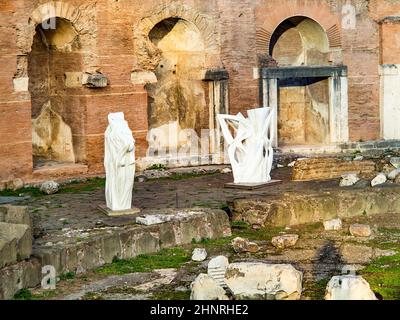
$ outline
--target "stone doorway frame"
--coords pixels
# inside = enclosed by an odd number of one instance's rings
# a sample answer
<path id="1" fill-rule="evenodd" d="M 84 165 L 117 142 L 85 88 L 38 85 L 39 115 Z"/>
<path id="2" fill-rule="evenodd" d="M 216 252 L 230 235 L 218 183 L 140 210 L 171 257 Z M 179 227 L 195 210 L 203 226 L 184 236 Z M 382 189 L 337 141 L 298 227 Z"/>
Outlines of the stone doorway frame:
<path id="1" fill-rule="evenodd" d="M 211 162 L 214 164 L 223 164 L 225 159 L 224 154 L 224 140 L 222 139 L 220 127 L 217 117 L 218 114 L 229 114 L 229 73 L 224 69 L 218 69 L 214 70 L 208 70 L 205 75 L 204 81 L 209 82 L 209 117 L 210 139 L 210 156 L 212 157 Z"/>
<path id="2" fill-rule="evenodd" d="M 278 130 L 279 94 L 279 79 L 298 78 L 328 78 L 329 82 L 329 120 L 330 144 L 336 144 L 345 143 L 349 141 L 348 111 L 348 89 L 347 66 L 301 66 L 299 67 L 287 67 L 265 68 L 260 68 L 259 72 L 260 76 L 260 81 L 259 92 L 263 107 L 271 107 L 275 111 L 275 115 L 271 132 L 274 136 L 273 145 L 274 149 L 279 147 Z"/>

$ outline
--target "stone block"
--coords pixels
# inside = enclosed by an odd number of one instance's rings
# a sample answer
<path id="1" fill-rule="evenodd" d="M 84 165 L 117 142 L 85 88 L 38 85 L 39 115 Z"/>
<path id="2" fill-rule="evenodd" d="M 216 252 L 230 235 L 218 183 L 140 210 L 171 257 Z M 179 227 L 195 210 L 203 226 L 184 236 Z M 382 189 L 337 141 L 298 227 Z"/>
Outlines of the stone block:
<path id="1" fill-rule="evenodd" d="M 24 92 L 28 91 L 29 83 L 29 78 L 27 77 L 22 77 L 20 78 L 15 78 L 13 79 L 13 83 L 14 91 L 17 92 Z"/>
<path id="2" fill-rule="evenodd" d="M 31 229 L 28 225 L 18 224 L 12 224 L 8 223 L 0 222 L 0 268 L 13 263 L 26 259 L 30 257 L 32 252 L 32 236 Z"/>
<path id="3" fill-rule="evenodd" d="M 190 300 L 229 300 L 223 288 L 217 284 L 213 278 L 206 274 L 200 274 L 191 285 L 191 295 Z"/>
<path id="4" fill-rule="evenodd" d="M 15 294 L 20 290 L 26 288 L 31 288 L 35 287 L 40 283 L 42 278 L 41 269 L 41 265 L 38 260 L 34 259 L 29 260 L 20 262 L 4 268 L 0 270 L 0 300 L 12 299 Z"/>
<path id="5" fill-rule="evenodd" d="M 290 265 L 278 265 L 259 263 L 235 263 L 228 266 L 225 276 L 225 281 L 227 285 L 232 292 L 235 298 L 239 300 L 299 300 L 302 292 L 302 281 L 303 277 L 302 273 Z"/>
<path id="6" fill-rule="evenodd" d="M 139 84 L 143 85 L 148 84 L 153 84 L 158 82 L 156 75 L 152 72 L 148 71 L 136 71 L 131 73 L 131 82 L 134 84 Z"/>
<path id="7" fill-rule="evenodd" d="M 32 221 L 30 216 L 28 207 L 23 206 L 3 205 L 1 206 L 0 207 L 0 222 L 15 224 L 23 224 L 27 225 L 32 228 Z"/>
<path id="8" fill-rule="evenodd" d="M 366 160 L 360 161 L 349 161 L 333 158 L 313 158 L 311 159 L 302 159 L 297 161 L 295 166 L 294 166 L 292 179 L 296 181 L 319 180 L 326 180 L 339 178 L 346 174 L 370 174 L 375 172 L 375 162 Z"/>
<path id="9" fill-rule="evenodd" d="M 274 197 L 268 196 L 264 198 L 260 197 L 256 199 L 238 199 L 233 201 L 233 220 L 246 222 L 250 224 L 258 224 L 262 226 L 282 226 L 282 227 L 321 222 L 337 218 L 348 218 L 367 215 L 384 214 L 388 212 L 399 212 L 400 208 L 400 197 L 399 188 L 396 184 L 391 187 L 386 188 L 350 189 L 343 189 L 317 192 L 315 193 L 289 193 Z"/>
<path id="10" fill-rule="evenodd" d="M 372 291 L 367 281 L 360 276 L 346 275 L 344 276 L 337 276 L 332 278 L 328 284 L 326 289 L 326 293 L 325 300 L 377 300 L 375 295 Z"/>

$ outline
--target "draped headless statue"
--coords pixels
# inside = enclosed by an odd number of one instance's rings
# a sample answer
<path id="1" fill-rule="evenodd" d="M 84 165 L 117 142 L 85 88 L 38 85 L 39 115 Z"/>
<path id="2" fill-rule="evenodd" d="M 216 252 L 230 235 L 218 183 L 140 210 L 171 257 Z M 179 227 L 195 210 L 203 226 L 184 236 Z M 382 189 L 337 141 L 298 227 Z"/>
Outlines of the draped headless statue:
<path id="1" fill-rule="evenodd" d="M 105 133 L 105 159 L 104 163 L 106 172 L 106 197 L 107 207 L 113 211 L 123 211 L 132 209 L 132 193 L 134 184 L 135 172 L 135 141 L 123 113 L 113 113 L 108 116 L 109 125 Z"/>

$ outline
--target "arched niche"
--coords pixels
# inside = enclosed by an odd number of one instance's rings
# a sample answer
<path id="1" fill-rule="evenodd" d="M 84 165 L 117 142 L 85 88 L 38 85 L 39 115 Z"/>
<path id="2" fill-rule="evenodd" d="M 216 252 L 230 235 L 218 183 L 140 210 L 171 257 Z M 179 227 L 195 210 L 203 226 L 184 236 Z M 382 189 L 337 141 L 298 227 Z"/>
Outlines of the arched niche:
<path id="1" fill-rule="evenodd" d="M 298 78 L 279 79 L 278 142 L 280 146 L 319 145 L 325 145 L 330 143 L 329 89 L 329 79 L 324 77 Z M 285 20 L 279 24 L 272 35 L 269 49 L 269 53 L 276 62 L 279 67 L 297 67 L 330 66 L 329 57 L 329 43 L 327 35 L 323 28 L 314 20 L 303 16 L 296 16 Z"/>
<path id="2" fill-rule="evenodd" d="M 148 102 L 149 126 L 150 130 L 159 141 L 164 148 L 180 148 L 188 143 L 184 134 L 180 134 L 182 130 L 190 129 L 200 134 L 202 128 L 208 124 L 206 96 L 206 85 L 202 78 L 202 73 L 205 68 L 206 61 L 205 46 L 201 32 L 192 22 L 179 18 L 168 18 L 155 25 L 149 33 L 149 39 L 159 52 L 159 60 L 153 71 L 158 81 L 145 85 L 148 92 Z M 175 134 L 176 129 L 177 139 L 171 137 L 170 133 Z"/>
<path id="3" fill-rule="evenodd" d="M 297 16 L 285 20 L 277 27 L 272 36 L 269 49 L 269 53 L 277 62 L 279 66 L 297 66 L 304 65 L 309 66 L 316 65 L 320 66 L 325 65 L 330 65 L 329 56 L 330 49 L 328 37 L 321 25 L 314 20 L 303 16 Z"/>
<path id="4" fill-rule="evenodd" d="M 48 161 L 76 163 L 83 156 L 79 154 L 79 148 L 84 142 L 80 140 L 83 132 L 82 121 L 78 121 L 79 108 L 71 95 L 67 76 L 76 72 L 77 84 L 79 77 L 79 72 L 83 67 L 83 57 L 80 51 L 81 45 L 79 35 L 72 22 L 63 18 L 57 17 L 36 26 L 31 49 L 28 55 L 28 61 L 27 65 L 29 84 L 28 88 L 31 98 L 33 154 L 35 164 L 42 163 Z"/>

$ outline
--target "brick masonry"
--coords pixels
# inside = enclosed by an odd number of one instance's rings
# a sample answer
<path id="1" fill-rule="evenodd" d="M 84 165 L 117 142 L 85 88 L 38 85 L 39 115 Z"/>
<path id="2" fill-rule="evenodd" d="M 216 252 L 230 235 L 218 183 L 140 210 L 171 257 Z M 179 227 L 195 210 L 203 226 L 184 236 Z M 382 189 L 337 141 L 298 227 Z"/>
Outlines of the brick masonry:
<path id="1" fill-rule="evenodd" d="M 349 125 L 351 141 L 379 140 L 381 136 L 379 64 L 398 64 L 400 45 L 396 36 L 400 23 L 395 17 L 400 8 L 400 3 L 396 1 L 364 0 L 352 0 L 357 18 L 355 29 L 342 29 L 342 5 L 349 2 L 344 0 L 207 0 L 122 0 L 66 0 L 60 1 L 38 0 L 3 0 L 0 6 L 0 183 L 18 177 L 29 179 L 33 171 L 31 133 L 31 98 L 29 92 L 14 90 L 13 79 L 28 77 L 27 57 L 31 49 L 36 25 L 49 18 L 49 9 L 53 9 L 54 15 L 71 22 L 79 34 L 81 66 L 58 64 L 68 72 L 88 72 L 101 71 L 109 80 L 109 85 L 103 89 L 68 88 L 69 110 L 79 110 L 71 118 L 80 120 L 79 135 L 83 136 L 79 150 L 84 153 L 80 160 L 88 166 L 89 173 L 103 173 L 103 134 L 105 130 L 107 112 L 124 111 L 137 141 L 138 156 L 144 156 L 147 148 L 146 136 L 148 129 L 148 101 L 145 85 L 131 83 L 131 71 L 146 69 L 146 63 L 151 63 L 151 48 L 147 44 L 146 33 L 162 20 L 172 17 L 181 18 L 193 23 L 200 31 L 204 39 L 207 69 L 224 68 L 229 72 L 230 112 L 235 113 L 260 105 L 258 87 L 258 81 L 253 79 L 253 68 L 257 66 L 258 55 L 268 53 L 271 36 L 278 25 L 287 18 L 300 15 L 308 17 L 318 22 L 326 32 L 329 42 L 332 64 L 345 64 L 349 71 Z"/>

